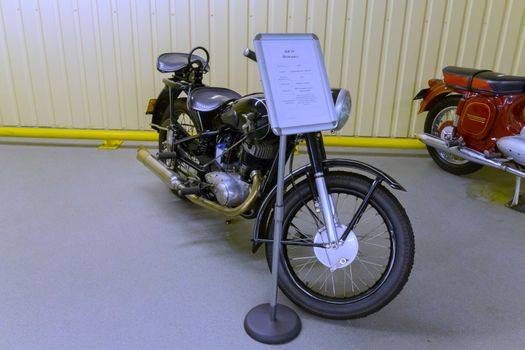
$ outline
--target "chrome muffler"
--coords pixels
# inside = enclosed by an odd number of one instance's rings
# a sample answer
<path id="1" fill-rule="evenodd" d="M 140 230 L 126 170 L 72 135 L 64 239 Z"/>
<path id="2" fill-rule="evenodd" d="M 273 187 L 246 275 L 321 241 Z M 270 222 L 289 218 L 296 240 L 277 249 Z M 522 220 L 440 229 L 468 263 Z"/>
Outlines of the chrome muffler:
<path id="1" fill-rule="evenodd" d="M 222 206 L 217 203 L 196 195 L 185 195 L 185 197 L 194 203 L 206 208 L 214 210 L 231 217 L 240 215 L 250 210 L 258 197 L 259 188 L 262 182 L 262 177 L 259 171 L 253 171 L 251 175 L 252 185 L 249 193 L 244 202 L 237 206 L 232 208 Z M 181 179 L 177 174 L 166 167 L 165 165 L 152 155 L 149 152 L 145 147 L 140 146 L 137 152 L 137 159 L 141 162 L 151 171 L 156 175 L 171 189 L 175 191 L 180 195 L 184 195 L 183 192 L 187 187 L 183 183 Z"/>
<path id="2" fill-rule="evenodd" d="M 428 134 L 416 134 L 416 137 L 422 142 L 428 146 L 454 155 L 472 162 L 502 170 L 525 179 L 525 172 L 505 164 L 503 161 L 499 161 L 486 158 L 484 154 L 465 147 L 455 146 L 449 147 L 445 140 L 433 136 Z"/>
<path id="3" fill-rule="evenodd" d="M 152 172 L 156 175 L 172 190 L 176 191 L 180 196 L 181 192 L 185 187 L 179 177 L 174 172 L 169 169 L 161 162 L 149 153 L 149 152 L 144 146 L 140 146 L 137 152 L 137 159 L 141 162 Z"/>

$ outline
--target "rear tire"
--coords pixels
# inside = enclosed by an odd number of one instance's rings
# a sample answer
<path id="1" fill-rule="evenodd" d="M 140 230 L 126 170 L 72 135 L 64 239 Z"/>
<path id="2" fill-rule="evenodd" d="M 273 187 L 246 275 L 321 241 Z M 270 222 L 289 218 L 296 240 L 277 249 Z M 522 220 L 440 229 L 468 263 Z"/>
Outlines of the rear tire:
<path id="1" fill-rule="evenodd" d="M 185 98 L 180 98 L 174 101 L 173 114 L 176 125 L 176 127 L 180 134 L 186 134 L 184 135 L 180 135 L 179 138 L 196 134 L 201 132 L 200 124 L 196 121 L 192 115 L 188 110 Z M 170 125 L 170 111 L 168 106 L 163 113 L 160 124 L 158 145 L 159 149 L 159 153 L 166 152 L 174 152 L 174 147 L 170 143 L 168 139 L 168 129 Z M 184 165 L 180 165 L 175 159 L 163 159 L 162 162 L 165 163 L 168 168 L 178 173 L 183 173 L 186 175 L 191 171 L 187 167 L 183 169 Z M 178 195 L 176 191 L 172 190 L 173 193 L 182 198 L 186 197 Z M 185 149 L 188 153 L 192 153 L 187 149 Z M 177 147 L 186 147 L 181 145 L 180 145 Z"/>
<path id="2" fill-rule="evenodd" d="M 454 123 L 457 118 L 456 109 L 461 97 L 457 95 L 450 95 L 441 100 L 434 105 L 427 114 L 425 121 L 424 132 L 433 136 L 443 139 L 445 134 L 452 132 Z M 472 162 L 443 151 L 427 146 L 428 152 L 437 165 L 448 172 L 457 175 L 464 175 L 472 173 L 482 168 L 482 165 Z"/>

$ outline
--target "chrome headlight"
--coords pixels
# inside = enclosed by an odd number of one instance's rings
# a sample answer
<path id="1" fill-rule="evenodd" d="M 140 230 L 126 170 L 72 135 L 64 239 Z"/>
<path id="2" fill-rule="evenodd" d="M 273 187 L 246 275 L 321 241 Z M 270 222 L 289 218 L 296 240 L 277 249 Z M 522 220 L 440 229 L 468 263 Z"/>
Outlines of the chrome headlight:
<path id="1" fill-rule="evenodd" d="M 337 97 L 335 101 L 335 108 L 337 119 L 337 126 L 333 130 L 340 130 L 344 126 L 348 119 L 350 114 L 351 108 L 352 102 L 351 104 L 351 99 L 350 92 L 345 89 L 340 89 L 338 93 Z"/>

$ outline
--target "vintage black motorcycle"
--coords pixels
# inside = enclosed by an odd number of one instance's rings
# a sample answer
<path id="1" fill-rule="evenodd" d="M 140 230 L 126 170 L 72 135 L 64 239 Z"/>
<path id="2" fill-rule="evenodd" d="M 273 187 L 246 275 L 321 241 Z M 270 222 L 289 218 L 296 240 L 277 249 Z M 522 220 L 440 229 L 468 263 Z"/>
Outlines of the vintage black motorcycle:
<path id="1" fill-rule="evenodd" d="M 279 287 L 290 300 L 313 314 L 335 319 L 359 318 L 379 310 L 399 293 L 408 279 L 414 260 L 414 239 L 410 222 L 402 206 L 383 184 L 397 190 L 404 190 L 401 185 L 384 172 L 365 163 L 348 159 L 327 159 L 321 133 L 287 136 L 287 154 L 291 172 L 285 177 L 284 215 L 281 256 L 278 272 Z M 229 89 L 205 86 L 202 82 L 203 75 L 209 70 L 209 52 L 197 46 L 188 53 L 165 53 L 158 57 L 157 70 L 174 75 L 163 80 L 165 87 L 157 98 L 150 100 L 146 113 L 152 115 L 151 127 L 159 132 L 159 152 L 155 157 L 142 147 L 138 149 L 137 158 L 154 173 L 176 194 L 194 203 L 230 216 L 241 216 L 248 219 L 256 218 L 253 237 L 253 253 L 264 243 L 270 268 L 272 259 L 273 213 L 275 201 L 279 138 L 271 132 L 264 95 L 260 92 L 243 96 Z M 339 118 L 338 129 L 343 126 L 350 112 L 351 102 L 349 92 L 343 89 L 332 89 L 332 95 Z M 324 180 L 330 204 L 331 219 L 335 224 L 329 232 L 316 185 L 319 180 Z M 293 170 L 294 148 L 302 141 L 306 141 L 310 164 Z M 244 55 L 256 62 L 255 52 L 246 49 Z M 193 54 L 199 50 L 204 53 L 203 57 Z"/>

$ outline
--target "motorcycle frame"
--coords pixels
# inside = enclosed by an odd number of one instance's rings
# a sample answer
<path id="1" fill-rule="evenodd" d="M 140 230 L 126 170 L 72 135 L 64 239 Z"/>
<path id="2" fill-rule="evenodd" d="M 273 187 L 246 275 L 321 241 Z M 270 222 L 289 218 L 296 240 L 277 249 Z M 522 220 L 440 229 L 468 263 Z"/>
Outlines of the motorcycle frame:
<path id="1" fill-rule="evenodd" d="M 285 196 L 289 186 L 295 187 L 298 180 L 307 181 L 314 197 L 319 198 L 318 188 L 315 176 L 325 178 L 332 168 L 344 168 L 347 173 L 349 169 L 364 172 L 374 177 L 372 184 L 358 209 L 338 241 L 344 242 L 363 214 L 368 206 L 375 190 L 384 182 L 393 189 L 406 191 L 399 183 L 384 172 L 363 162 L 345 159 L 327 159 L 323 138 L 321 132 L 314 132 L 287 138 L 286 151 L 286 161 L 289 161 L 300 139 L 305 138 L 310 163 L 292 171 L 284 178 Z M 252 252 L 256 252 L 262 244 L 272 243 L 274 239 L 268 239 L 268 229 L 272 218 L 277 189 L 278 156 L 273 161 L 265 179 L 261 185 L 259 198 L 249 212 L 241 215 L 247 219 L 256 218 L 253 234 L 252 244 Z M 162 114 L 169 105 L 170 111 L 170 124 L 174 125 L 173 114 L 174 101 L 184 92 L 188 96 L 193 88 L 204 86 L 199 78 L 196 82 L 181 81 L 179 77 L 174 74 L 171 79 L 163 79 L 165 86 L 159 95 L 154 106 L 151 127 L 159 131 Z M 168 152 L 159 154 L 159 158 L 172 158 L 177 157 L 191 167 L 195 169 L 200 173 L 205 173 L 207 170 L 186 157 L 181 157 L 175 152 Z M 326 245 L 294 240 L 281 240 L 281 244 L 317 247 L 326 247 Z M 196 139 L 214 132 L 210 131 L 179 140 L 176 144 Z M 198 119 L 202 126 L 200 115 L 189 110 Z M 331 202 L 331 211 L 335 215 L 335 209 Z"/>

